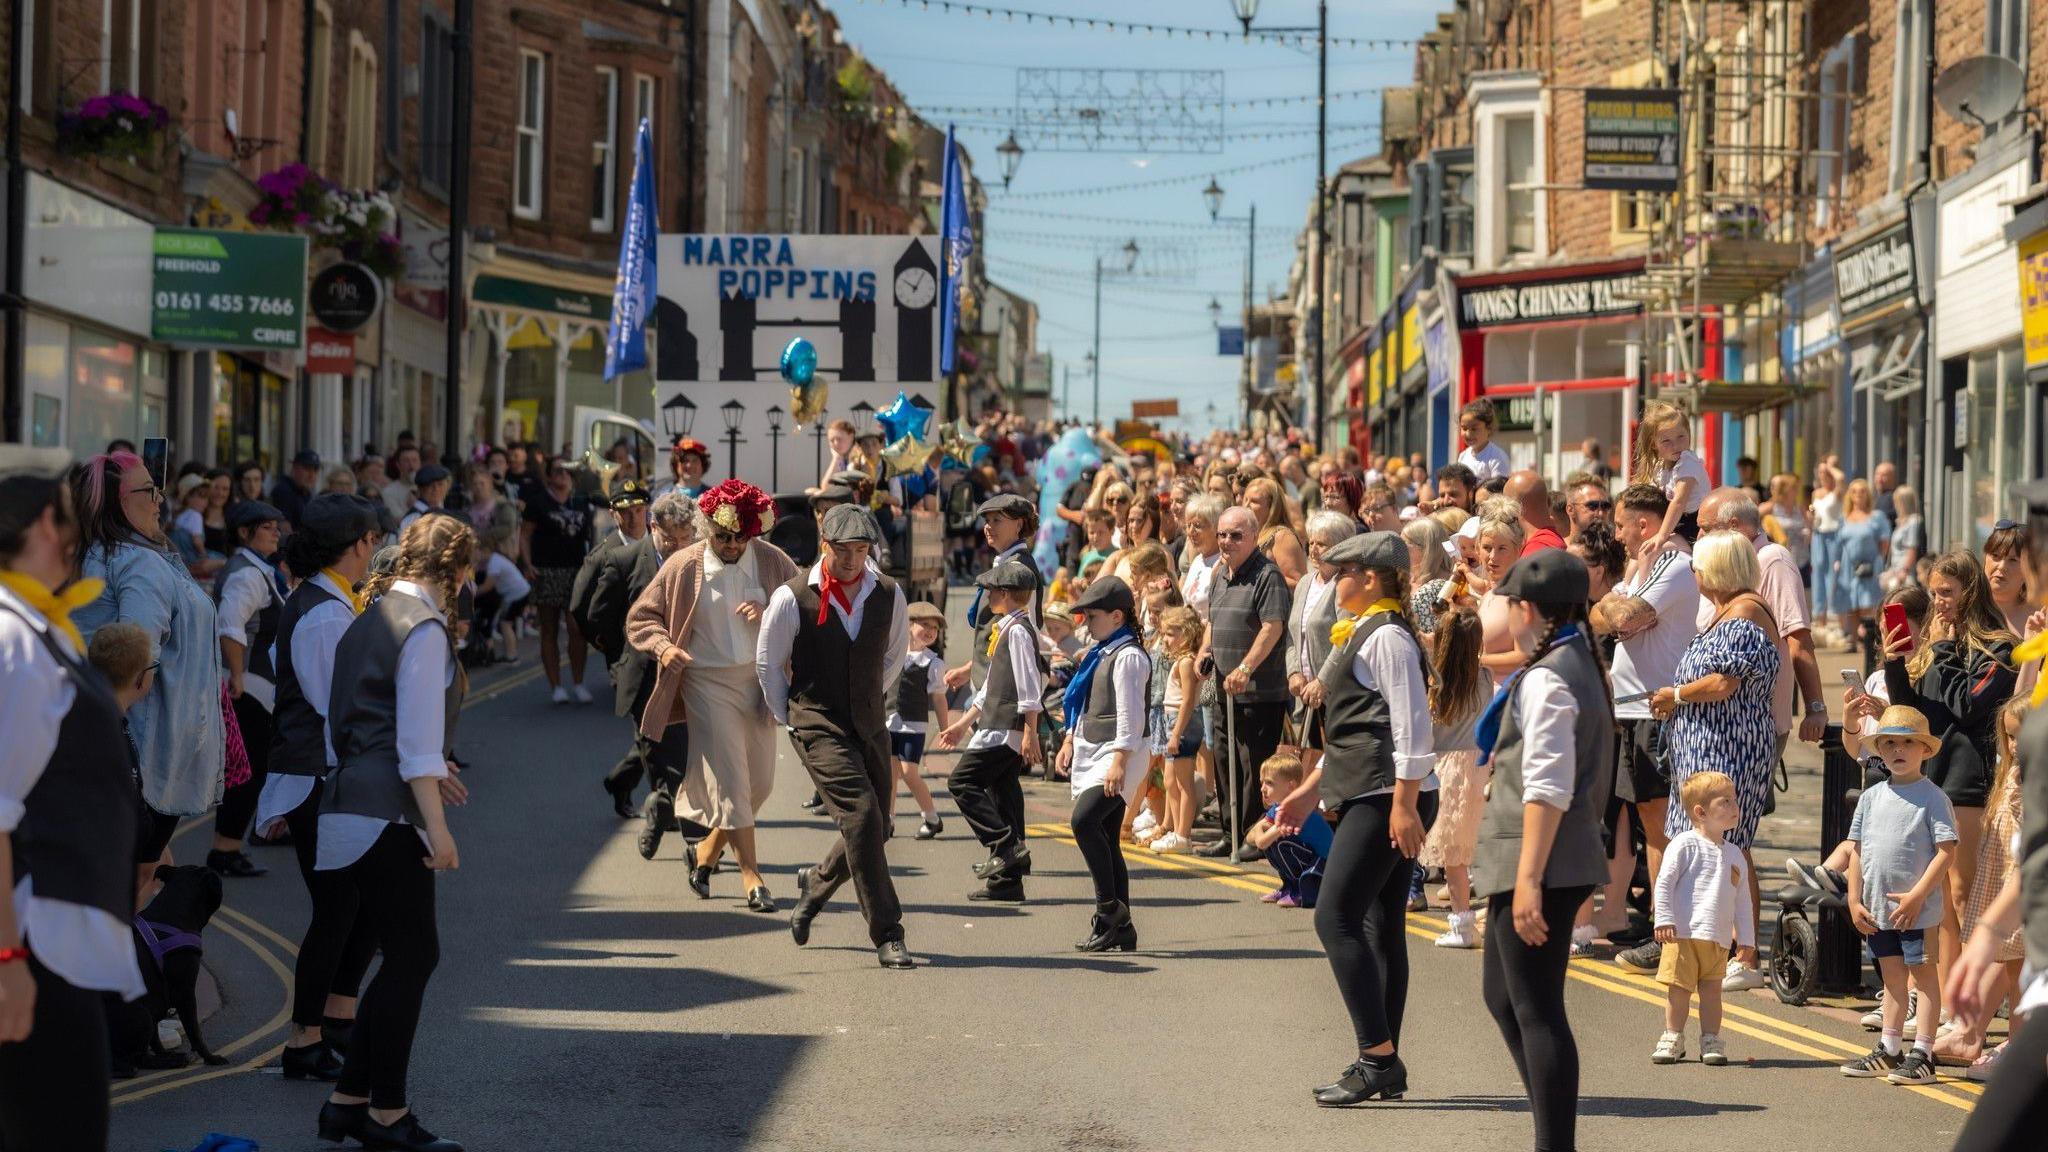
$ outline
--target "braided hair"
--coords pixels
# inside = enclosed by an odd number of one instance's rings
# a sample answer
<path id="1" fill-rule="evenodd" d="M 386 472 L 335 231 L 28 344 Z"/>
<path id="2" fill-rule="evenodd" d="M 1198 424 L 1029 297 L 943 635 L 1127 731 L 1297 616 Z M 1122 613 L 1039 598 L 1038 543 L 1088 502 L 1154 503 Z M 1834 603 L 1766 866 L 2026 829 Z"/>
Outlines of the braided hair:
<path id="1" fill-rule="evenodd" d="M 1585 647 L 1590 653 L 1598 673 L 1598 678 L 1612 716 L 1614 705 L 1607 667 L 1598 644 L 1590 642 L 1591 628 L 1588 616 L 1588 605 L 1581 603 L 1561 605 L 1530 602 L 1545 623 L 1535 650 L 1523 667 L 1533 667 L 1563 642 L 1558 639 L 1558 632 L 1569 623 L 1578 625 L 1578 635 L 1589 640 Z"/>
<path id="2" fill-rule="evenodd" d="M 468 524 L 457 517 L 422 516 L 402 532 L 398 545 L 396 559 L 389 572 L 372 572 L 360 591 L 366 602 L 383 595 L 396 580 L 408 580 L 434 589 L 445 613 L 454 610 L 460 590 L 463 574 L 473 569 L 477 551 L 477 538 Z"/>

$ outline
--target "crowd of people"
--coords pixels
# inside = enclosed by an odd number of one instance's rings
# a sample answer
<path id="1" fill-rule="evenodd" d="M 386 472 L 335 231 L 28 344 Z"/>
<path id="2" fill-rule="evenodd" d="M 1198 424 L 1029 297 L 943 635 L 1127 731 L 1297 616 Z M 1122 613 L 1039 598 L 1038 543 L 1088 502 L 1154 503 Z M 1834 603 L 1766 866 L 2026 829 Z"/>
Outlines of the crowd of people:
<path id="1" fill-rule="evenodd" d="M 332 1083 L 317 1129 L 375 1146 L 460 1152 L 409 1111 L 407 1064 L 438 951 L 433 875 L 460 862 L 448 812 L 468 799 L 453 741 L 470 668 L 514 658 L 533 631 L 553 702 L 586 705 L 587 648 L 609 669 L 623 752 L 602 783 L 648 860 L 679 832 L 699 900 L 732 862 L 748 909 L 784 913 L 800 946 L 849 880 L 882 967 L 913 968 L 889 861 L 898 790 L 911 792 L 919 841 L 943 835 L 928 759 L 957 751 L 942 785 L 985 854 L 968 900 L 1024 904 L 1032 871 L 1023 779 L 1062 781 L 1095 900 L 1078 951 L 1139 947 L 1129 862 L 1145 854 L 1223 857 L 1279 877 L 1266 903 L 1310 910 L 1357 1046 L 1314 1102 L 1339 1107 L 1404 1096 L 1409 911 L 1443 905 L 1442 949 L 1482 949 L 1482 995 L 1529 1093 L 1537 1148 L 1573 1148 L 1580 1066 L 1563 990 L 1570 960 L 1603 954 L 1667 987 L 1664 1029 L 1644 1045 L 1653 1064 L 1684 1061 L 1695 998 L 1700 1061 L 1724 1065 L 1723 995 L 1765 985 L 1756 835 L 1779 790 L 1788 742 L 1819 743 L 1833 719 L 1868 776 L 1846 841 L 1789 868 L 1795 881 L 1844 899 L 1882 987 L 1873 1050 L 1842 1073 L 1925 1085 L 1943 1063 L 1991 1084 L 1959 1147 L 2021 1148 L 2048 1095 L 2048 1027 L 2021 1027 L 2021 1014 L 2048 996 L 2048 810 L 2020 765 L 2048 736 L 2029 712 L 2048 640 L 2039 526 L 2001 520 L 1980 547 L 1935 553 L 1895 468 L 1849 481 L 1830 456 L 1809 486 L 1789 475 L 1714 487 L 1677 407 L 1646 408 L 1627 475 L 1593 443 L 1561 484 L 1513 464 L 1485 400 L 1464 408 L 1454 463 L 1315 452 L 1299 433 L 1184 438 L 1167 457 L 1098 439 L 1101 459 L 1042 506 L 1036 464 L 1063 430 L 991 413 L 972 457 L 897 476 L 850 426 L 832 428 L 833 465 L 811 490 L 804 560 L 775 543 L 777 497 L 737 477 L 708 485 L 705 446 L 676 440 L 663 478 L 640 477 L 625 454 L 602 492 L 576 462 L 521 445 L 479 450 L 457 475 L 415 441 L 331 471 L 303 452 L 271 483 L 260 466 L 155 477 L 125 445 L 72 467 L 62 454 L 0 447 L 0 692 L 17 739 L 0 760 L 0 835 L 12 904 L 0 903 L 0 1147 L 105 1141 L 107 1045 L 103 1001 L 140 990 L 130 924 L 148 904 L 181 820 L 214 817 L 207 867 L 230 882 L 263 874 L 246 842 L 291 842 L 308 897 L 283 1074 Z M 785 732 L 837 837 L 786 902 L 768 888 L 757 830 Z M 944 516 L 950 571 L 971 586 L 966 650 L 948 652 L 944 606 L 912 602 L 882 564 L 912 508 Z M 1829 698 L 1817 653 L 1861 645 L 1874 669 Z M 1986 1026 L 2009 1004 L 2010 1039 L 1989 1047 Z"/>

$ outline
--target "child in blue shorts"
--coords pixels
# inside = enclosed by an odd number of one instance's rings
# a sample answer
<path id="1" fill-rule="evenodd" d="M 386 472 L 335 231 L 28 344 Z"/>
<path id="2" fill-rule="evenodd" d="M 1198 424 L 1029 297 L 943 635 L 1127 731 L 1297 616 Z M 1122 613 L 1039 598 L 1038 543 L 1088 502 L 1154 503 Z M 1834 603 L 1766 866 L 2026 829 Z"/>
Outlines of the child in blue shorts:
<path id="1" fill-rule="evenodd" d="M 919 602 L 909 605 L 908 655 L 889 702 L 891 706 L 886 723 L 893 767 L 899 779 L 908 786 L 919 807 L 922 819 L 915 838 L 921 840 L 933 839 L 944 829 L 931 792 L 922 777 L 921 766 L 931 717 L 935 715 L 942 729 L 950 719 L 944 680 L 945 664 L 939 654 L 946 620 L 942 610 L 929 603 Z"/>
<path id="2" fill-rule="evenodd" d="M 1280 877 L 1282 887 L 1262 897 L 1260 901 L 1284 906 L 1314 909 L 1334 834 L 1320 810 L 1311 810 L 1303 820 L 1299 833 L 1283 836 L 1274 822 L 1279 802 L 1299 788 L 1306 774 L 1299 758 L 1287 753 L 1278 753 L 1268 758 L 1260 767 L 1262 798 L 1269 806 L 1260 820 L 1249 830 L 1245 839 L 1266 852 L 1266 857 Z"/>

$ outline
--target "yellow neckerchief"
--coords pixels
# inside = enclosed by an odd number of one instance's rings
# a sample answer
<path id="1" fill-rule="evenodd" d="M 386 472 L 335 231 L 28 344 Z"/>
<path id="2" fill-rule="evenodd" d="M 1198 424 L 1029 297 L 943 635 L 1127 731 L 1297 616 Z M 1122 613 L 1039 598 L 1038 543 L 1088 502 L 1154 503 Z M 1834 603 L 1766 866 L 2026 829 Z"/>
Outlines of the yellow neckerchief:
<path id="1" fill-rule="evenodd" d="M 366 606 L 361 596 L 356 592 L 353 582 L 331 567 L 321 569 L 321 575 L 328 577 L 335 587 L 340 589 L 349 604 L 354 615 L 360 615 Z"/>
<path id="2" fill-rule="evenodd" d="M 1341 618 L 1332 625 L 1331 634 L 1331 641 L 1334 647 L 1343 647 L 1356 631 L 1357 626 L 1373 615 L 1391 612 L 1398 612 L 1401 604 L 1396 598 L 1387 597 L 1374 602 L 1355 618 Z"/>
<path id="3" fill-rule="evenodd" d="M 1020 609 L 1007 614 L 991 630 L 990 639 L 985 652 L 985 657 L 992 660 L 1007 626 L 1010 622 L 1023 614 L 1024 610 Z"/>
<path id="4" fill-rule="evenodd" d="M 77 656 L 82 659 L 86 654 L 86 645 L 81 634 L 70 618 L 72 611 L 98 600 L 105 587 L 103 580 L 88 578 L 75 581 L 61 593 L 54 593 L 40 581 L 28 575 L 13 571 L 0 571 L 0 585 L 7 588 L 45 618 L 49 626 L 59 631 L 68 638 Z"/>
<path id="5" fill-rule="evenodd" d="M 2048 631 L 2044 631 L 2018 645 L 2013 652 L 2016 666 L 2020 667 L 2048 656 Z M 2030 698 L 2030 706 L 2037 707 L 2048 701 L 2048 674 L 2038 678 Z"/>

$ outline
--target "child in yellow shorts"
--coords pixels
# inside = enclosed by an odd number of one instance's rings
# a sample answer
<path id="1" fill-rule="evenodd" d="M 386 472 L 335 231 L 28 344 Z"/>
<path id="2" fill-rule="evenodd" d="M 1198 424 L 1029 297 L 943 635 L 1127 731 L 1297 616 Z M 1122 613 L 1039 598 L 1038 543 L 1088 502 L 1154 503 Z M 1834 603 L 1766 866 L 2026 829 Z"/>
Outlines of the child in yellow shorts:
<path id="1" fill-rule="evenodd" d="M 1728 960 L 1731 937 L 1739 946 L 1739 959 L 1752 960 L 1755 946 L 1746 859 L 1740 847 L 1724 843 L 1725 834 L 1737 825 L 1741 814 L 1732 777 L 1712 770 L 1688 776 L 1678 797 L 1691 819 L 1692 829 L 1673 839 L 1666 847 L 1654 888 L 1654 933 L 1662 948 L 1656 979 L 1667 987 L 1665 1028 L 1651 1057 L 1654 1064 L 1673 1064 L 1685 1058 L 1685 1028 L 1693 992 L 1699 997 L 1701 1063 L 1710 1066 L 1725 1066 L 1728 1057 L 1719 1033 L 1722 1014 L 1722 977 Z"/>

